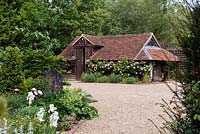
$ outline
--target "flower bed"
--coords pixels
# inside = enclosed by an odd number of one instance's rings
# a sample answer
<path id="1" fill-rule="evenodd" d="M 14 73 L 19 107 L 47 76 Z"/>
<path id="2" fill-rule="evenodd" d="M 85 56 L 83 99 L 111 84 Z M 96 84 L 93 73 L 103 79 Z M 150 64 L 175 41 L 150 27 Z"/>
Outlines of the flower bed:
<path id="1" fill-rule="evenodd" d="M 3 104 L 3 106 L 7 107 L 6 110 L 1 110 L 6 113 L 8 110 L 9 115 L 3 114 L 0 117 L 1 120 L 5 116 L 4 122 L 0 120 L 0 133 L 19 133 L 21 132 L 31 134 L 42 134 L 46 133 L 55 134 L 57 130 L 62 131 L 69 130 L 75 124 L 80 120 L 85 119 L 92 119 L 98 115 L 97 109 L 89 104 L 96 101 L 90 95 L 84 92 L 80 89 L 72 89 L 67 87 L 62 94 L 51 90 L 44 92 L 35 88 L 33 88 L 28 92 L 27 96 L 10 93 L 5 93 L 7 94 L 2 95 L 4 99 L 0 100 Z M 16 108 L 13 104 L 17 104 Z"/>

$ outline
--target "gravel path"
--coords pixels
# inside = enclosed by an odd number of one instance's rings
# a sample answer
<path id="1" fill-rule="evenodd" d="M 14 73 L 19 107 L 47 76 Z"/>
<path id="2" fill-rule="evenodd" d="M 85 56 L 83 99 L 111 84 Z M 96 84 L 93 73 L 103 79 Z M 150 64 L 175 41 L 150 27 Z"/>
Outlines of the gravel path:
<path id="1" fill-rule="evenodd" d="M 93 95 L 94 98 L 99 101 L 93 104 L 97 108 L 100 116 L 92 120 L 86 121 L 75 131 L 75 134 L 158 134 L 158 132 L 148 119 L 152 119 L 157 125 L 162 125 L 162 120 L 158 116 L 159 114 L 163 114 L 162 109 L 155 103 L 161 102 L 162 98 L 168 101 L 172 97 L 172 93 L 170 91 L 164 83 L 142 84 L 131 85 L 123 84 L 108 84 L 88 83 L 84 83 L 73 81 L 71 81 L 72 87 L 81 88 L 89 93 Z M 172 82 L 170 84 L 174 86 Z"/>

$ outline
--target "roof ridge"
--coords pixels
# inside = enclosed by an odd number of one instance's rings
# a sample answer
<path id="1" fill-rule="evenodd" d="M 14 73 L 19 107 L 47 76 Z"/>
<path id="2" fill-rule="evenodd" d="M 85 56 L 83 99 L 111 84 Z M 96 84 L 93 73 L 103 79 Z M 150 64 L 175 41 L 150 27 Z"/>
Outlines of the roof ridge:
<path id="1" fill-rule="evenodd" d="M 110 35 L 98 35 L 100 36 L 96 35 L 83 34 L 81 35 L 88 36 L 97 38 L 106 37 L 117 37 L 130 36 L 138 36 L 145 35 L 149 35 L 149 36 L 153 34 L 153 32 L 145 32 L 147 33 L 142 33 L 128 34 L 124 34 Z"/>

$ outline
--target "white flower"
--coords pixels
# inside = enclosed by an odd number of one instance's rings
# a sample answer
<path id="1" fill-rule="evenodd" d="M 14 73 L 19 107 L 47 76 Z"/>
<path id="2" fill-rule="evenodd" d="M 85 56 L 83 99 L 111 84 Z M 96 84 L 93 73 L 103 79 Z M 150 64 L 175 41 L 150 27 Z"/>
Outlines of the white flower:
<path id="1" fill-rule="evenodd" d="M 53 112 L 58 109 L 55 107 L 54 108 L 54 104 L 50 104 L 49 107 L 50 108 L 48 112 L 51 113 L 49 112 Z"/>
<path id="2" fill-rule="evenodd" d="M 15 92 L 19 92 L 20 90 L 16 88 L 12 90 Z"/>
<path id="3" fill-rule="evenodd" d="M 59 112 L 55 111 L 50 115 L 50 126 L 57 127 L 57 123 L 59 118 L 58 113 Z"/>
<path id="4" fill-rule="evenodd" d="M 49 3 L 52 3 L 53 1 L 54 0 L 49 0 Z"/>
<path id="5" fill-rule="evenodd" d="M 43 92 L 41 90 L 38 90 L 38 95 L 41 95 L 39 96 L 43 95 Z"/>
<path id="6" fill-rule="evenodd" d="M 43 116 L 44 118 L 45 111 L 43 107 L 41 108 L 40 109 L 37 113 L 36 115 L 39 121 L 42 121 L 40 122 L 44 121 Z"/>
<path id="7" fill-rule="evenodd" d="M 36 88 L 32 88 L 31 91 L 33 91 L 33 92 L 38 90 Z"/>
<path id="8" fill-rule="evenodd" d="M 27 100 L 29 101 L 29 105 L 31 105 L 32 101 L 34 100 L 35 96 L 32 92 L 28 92 Z"/>
<path id="9" fill-rule="evenodd" d="M 33 94 L 37 96 L 38 96 L 38 91 L 36 90 L 37 91 L 33 91 Z"/>

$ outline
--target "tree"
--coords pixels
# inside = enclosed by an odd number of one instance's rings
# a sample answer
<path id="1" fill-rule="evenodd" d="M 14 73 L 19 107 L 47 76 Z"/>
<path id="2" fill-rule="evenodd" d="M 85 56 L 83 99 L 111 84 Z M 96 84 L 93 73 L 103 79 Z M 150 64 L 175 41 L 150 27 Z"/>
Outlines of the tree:
<path id="1" fill-rule="evenodd" d="M 181 77 L 177 79 L 181 84 L 181 89 L 175 89 L 170 88 L 174 95 L 170 102 L 171 106 L 164 101 L 164 104 L 161 104 L 165 113 L 170 116 L 167 120 L 165 119 L 164 127 L 159 128 L 159 132 L 162 134 L 166 133 L 166 129 L 175 134 L 200 134 L 200 80 L 199 82 L 200 76 L 200 38 L 199 39 L 200 31 L 200 4 L 198 0 L 190 1 L 184 0 L 180 5 L 182 13 L 182 17 L 178 18 L 180 23 L 179 27 L 176 27 L 176 32 L 177 38 L 183 50 L 187 57 L 186 66 L 188 67 L 184 70 L 185 74 L 180 75 Z"/>
<path id="2" fill-rule="evenodd" d="M 198 1 L 190 3 L 189 3 L 186 1 L 182 7 L 182 13 L 184 17 L 179 21 L 180 25 L 179 25 L 178 29 L 176 29 L 177 38 L 181 47 L 183 48 L 183 52 L 184 52 L 187 58 L 185 65 L 186 65 L 186 71 L 185 69 L 186 78 L 187 78 L 186 82 L 189 83 L 193 80 L 198 81 L 200 78 L 200 37 L 199 39 L 200 31 L 200 5 L 198 2 Z"/>
<path id="3" fill-rule="evenodd" d="M 113 1 L 115 2 L 109 1 L 109 2 L 111 6 L 108 6 L 109 11 L 111 12 L 111 16 L 110 17 L 107 21 L 107 23 L 104 28 L 105 33 L 103 34 L 127 34 L 138 33 L 149 32 L 153 32 L 159 40 L 164 40 L 170 42 L 175 42 L 175 36 L 173 36 L 173 28 L 170 24 L 170 22 L 169 18 L 171 14 L 171 9 L 169 4 L 167 0 L 120 0 L 116 1 Z"/>
<path id="4" fill-rule="evenodd" d="M 24 51 L 24 55 L 22 59 L 23 59 L 24 65 L 22 67 L 23 70 L 26 78 L 32 77 L 33 78 L 37 78 L 39 76 L 43 76 L 46 70 L 47 72 L 49 69 L 54 70 L 54 68 L 58 69 L 59 70 L 61 69 L 63 62 L 64 64 L 64 59 L 61 57 L 52 55 L 52 53 L 48 51 L 42 50 L 33 50 L 30 48 L 28 48 L 28 49 Z"/>
<path id="5" fill-rule="evenodd" d="M 33 49 L 47 49 L 54 52 L 54 54 L 59 54 L 61 50 L 65 47 L 67 43 L 73 39 L 74 37 L 83 33 L 101 34 L 101 28 L 104 24 L 104 20 L 107 16 L 107 11 L 103 7 L 104 0 L 92 0 L 94 1 L 86 0 L 72 0 L 74 1 L 53 0 L 52 2 L 48 2 L 45 0 L 41 0 L 27 1 L 23 0 L 17 1 L 9 1 L 3 0 L 0 5 L 0 12 L 1 16 L 0 25 L 1 30 L 0 35 L 0 43 L 2 47 L 8 46 L 17 46 L 23 50 L 30 47 Z"/>
<path id="6" fill-rule="evenodd" d="M 23 74 L 22 68 L 23 62 L 21 56 L 22 58 L 22 53 L 21 53 L 19 48 L 17 47 L 6 47 L 5 52 L 3 55 L 3 59 L 2 63 L 0 67 L 0 92 L 3 92 L 11 90 L 9 89 L 17 88 L 19 84 L 23 82 L 24 75 Z"/>

